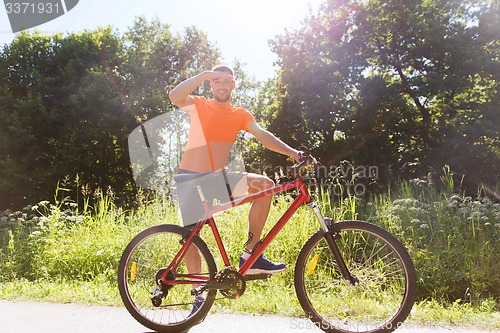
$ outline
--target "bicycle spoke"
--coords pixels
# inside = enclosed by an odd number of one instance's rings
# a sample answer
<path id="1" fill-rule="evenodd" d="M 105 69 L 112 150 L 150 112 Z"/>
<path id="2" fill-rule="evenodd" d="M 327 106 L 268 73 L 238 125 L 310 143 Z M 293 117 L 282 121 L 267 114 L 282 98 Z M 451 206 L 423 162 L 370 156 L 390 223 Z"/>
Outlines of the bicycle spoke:
<path id="1" fill-rule="evenodd" d="M 187 231 L 177 226 L 164 225 L 151 228 L 138 235 L 125 250 L 120 262 L 119 273 L 119 286 L 122 299 L 130 313 L 140 322 L 144 325 L 155 330 L 165 331 L 170 330 L 174 331 L 187 329 L 201 320 L 206 314 L 214 301 L 216 291 L 205 291 L 202 295 L 206 301 L 194 305 L 195 299 L 191 294 L 191 290 L 202 281 L 209 281 L 215 277 L 216 268 L 214 260 L 204 242 L 195 236 L 189 250 L 192 255 L 197 254 L 200 258 L 200 271 L 204 273 L 189 274 L 185 260 L 181 260 L 175 272 L 166 272 L 166 268 L 180 250 Z M 158 282 L 163 276 L 172 283 Z"/>
<path id="2" fill-rule="evenodd" d="M 402 321 L 407 316 L 413 300 L 413 291 L 409 296 L 406 286 L 409 282 L 413 284 L 415 278 L 412 264 L 403 248 L 397 240 L 378 227 L 355 221 L 340 223 L 340 238 L 336 241 L 344 261 L 350 273 L 358 279 L 358 284 L 354 286 L 344 279 L 338 268 L 334 257 L 321 233 L 314 235 L 305 245 L 298 258 L 295 275 L 296 290 L 302 307 L 316 323 L 334 332 L 373 332 L 397 321 Z M 312 261 L 317 262 L 314 270 L 307 269 Z M 406 257 L 405 261 L 401 261 L 401 256 Z M 399 246 L 397 252 L 395 246 Z"/>

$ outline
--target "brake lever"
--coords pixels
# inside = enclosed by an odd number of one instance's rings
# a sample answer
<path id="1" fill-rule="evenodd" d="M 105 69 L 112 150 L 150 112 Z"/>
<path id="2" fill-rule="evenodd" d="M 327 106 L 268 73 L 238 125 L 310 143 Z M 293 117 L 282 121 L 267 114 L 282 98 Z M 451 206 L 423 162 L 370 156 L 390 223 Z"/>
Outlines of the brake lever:
<path id="1" fill-rule="evenodd" d="M 300 172 L 303 167 L 310 165 L 314 165 L 314 167 L 321 164 L 311 155 L 310 151 L 307 147 L 303 146 L 299 149 L 302 153 L 299 160 L 300 162 L 289 170 L 289 174 L 291 174 L 294 178 L 301 174 L 300 173 Z"/>
<path id="2" fill-rule="evenodd" d="M 300 159 L 301 162 L 305 159 L 309 157 L 312 157 L 310 151 L 307 147 L 303 146 L 302 145 L 299 149 L 300 152 L 302 153 Z"/>

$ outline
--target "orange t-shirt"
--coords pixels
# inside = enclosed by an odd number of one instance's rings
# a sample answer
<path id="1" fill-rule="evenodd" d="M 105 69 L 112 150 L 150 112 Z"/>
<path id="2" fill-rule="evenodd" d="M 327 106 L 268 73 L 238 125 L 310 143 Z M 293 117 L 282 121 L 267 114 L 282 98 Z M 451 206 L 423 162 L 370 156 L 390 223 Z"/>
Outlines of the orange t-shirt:
<path id="1" fill-rule="evenodd" d="M 179 168 L 197 172 L 205 172 L 217 170 L 225 167 L 230 151 L 240 130 L 248 131 L 248 125 L 255 121 L 251 113 L 245 109 L 229 105 L 221 105 L 213 100 L 208 100 L 204 97 L 194 96 L 194 104 L 183 108 L 190 116 L 190 126 L 187 143 L 184 152 Z"/>

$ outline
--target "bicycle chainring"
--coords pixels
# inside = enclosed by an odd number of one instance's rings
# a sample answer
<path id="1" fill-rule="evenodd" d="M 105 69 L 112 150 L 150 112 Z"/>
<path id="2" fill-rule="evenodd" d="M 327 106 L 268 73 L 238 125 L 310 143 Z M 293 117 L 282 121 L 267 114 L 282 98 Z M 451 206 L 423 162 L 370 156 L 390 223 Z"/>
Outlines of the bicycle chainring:
<path id="1" fill-rule="evenodd" d="M 219 292 L 225 297 L 231 299 L 235 299 L 241 296 L 244 292 L 246 288 L 246 283 L 244 278 L 241 274 L 234 270 L 229 267 L 226 267 L 219 272 L 216 277 L 218 282 L 222 282 L 231 281 L 231 288 L 225 289 L 220 289 Z"/>

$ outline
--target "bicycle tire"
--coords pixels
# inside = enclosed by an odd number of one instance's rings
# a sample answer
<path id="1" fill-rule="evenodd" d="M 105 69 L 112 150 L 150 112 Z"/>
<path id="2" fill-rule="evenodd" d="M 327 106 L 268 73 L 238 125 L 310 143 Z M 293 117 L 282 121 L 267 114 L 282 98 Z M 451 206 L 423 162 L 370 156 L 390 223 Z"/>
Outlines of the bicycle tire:
<path id="1" fill-rule="evenodd" d="M 215 301 L 216 290 L 205 291 L 203 295 L 205 300 L 194 314 L 189 315 L 193 308 L 194 298 L 189 291 L 194 287 L 190 284 L 175 285 L 167 291 L 166 296 L 154 297 L 155 288 L 159 288 L 157 281 L 158 272 L 169 264 L 180 249 L 183 242 L 190 234 L 189 230 L 180 226 L 164 224 L 148 228 L 134 237 L 125 249 L 121 257 L 118 270 L 118 286 L 122 300 L 129 313 L 142 325 L 158 332 L 170 333 L 186 331 L 203 320 Z M 213 281 L 216 274 L 216 265 L 213 257 L 205 242 L 200 237 L 194 237 L 192 243 L 198 251 L 202 260 L 202 274 Z M 175 273 L 180 274 L 187 272 L 184 259 Z"/>
<path id="2" fill-rule="evenodd" d="M 294 283 L 298 299 L 308 318 L 319 328 L 328 333 L 342 333 L 357 332 L 374 333 L 391 332 L 400 326 L 410 313 L 416 294 L 416 274 L 411 258 L 401 242 L 384 229 L 370 223 L 361 221 L 343 221 L 333 224 L 339 235 L 335 237 L 335 241 L 350 272 L 359 282 L 354 286 L 343 277 L 336 265 L 336 260 L 325 239 L 325 233 L 321 230 L 311 236 L 301 250 L 297 259 L 294 277 Z"/>

